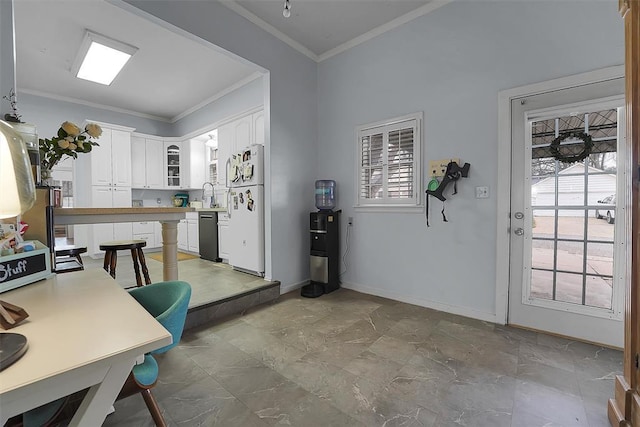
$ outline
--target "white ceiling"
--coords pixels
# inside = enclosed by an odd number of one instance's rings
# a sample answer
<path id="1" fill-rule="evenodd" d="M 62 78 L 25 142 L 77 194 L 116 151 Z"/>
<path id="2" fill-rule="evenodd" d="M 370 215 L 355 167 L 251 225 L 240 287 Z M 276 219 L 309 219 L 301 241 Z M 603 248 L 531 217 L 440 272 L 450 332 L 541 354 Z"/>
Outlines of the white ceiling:
<path id="1" fill-rule="evenodd" d="M 56 98 L 78 100 L 171 121 L 192 108 L 222 93 L 231 86 L 249 78 L 256 70 L 208 47 L 179 35 L 101 0 L 55 0 L 16 0 L 14 4 L 16 44 L 16 76 L 18 92 L 47 94 Z M 110 86 L 106 86 L 75 78 L 70 71 L 83 38 L 85 28 L 139 48 L 136 53 Z"/>
<path id="2" fill-rule="evenodd" d="M 242 7 L 246 12 L 239 8 L 230 7 L 244 15 L 252 14 L 303 46 L 319 58 L 331 51 L 348 42 L 398 18 L 415 11 L 429 3 L 429 0 L 290 0 L 291 10 L 291 15 L 288 19 L 283 16 L 284 0 L 237 0 L 234 2 Z"/>
<path id="3" fill-rule="evenodd" d="M 83 103 L 172 122 L 226 93 L 230 89 L 258 77 L 257 69 L 229 57 L 218 49 L 185 38 L 102 0 L 14 0 L 18 95 L 23 92 Z M 227 6 L 316 61 L 322 60 L 429 11 L 451 0 L 441 0 L 431 3 L 427 0 L 291 0 L 292 12 L 290 19 L 282 16 L 284 0 L 239 0 L 222 2 Z M 70 71 L 83 38 L 85 28 L 138 48 L 137 52 L 109 87 L 75 78 Z"/>

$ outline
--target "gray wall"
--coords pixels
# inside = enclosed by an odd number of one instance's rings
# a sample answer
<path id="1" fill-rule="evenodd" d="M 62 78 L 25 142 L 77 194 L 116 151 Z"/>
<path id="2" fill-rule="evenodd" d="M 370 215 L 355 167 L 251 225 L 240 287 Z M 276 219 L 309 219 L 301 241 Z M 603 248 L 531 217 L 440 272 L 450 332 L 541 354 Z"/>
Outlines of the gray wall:
<path id="1" fill-rule="evenodd" d="M 316 63 L 217 2 L 189 1 L 174 2 L 147 0 L 128 0 L 132 5 L 266 69 L 270 74 L 269 86 L 264 89 L 270 91 L 270 100 L 265 103 L 265 123 L 271 125 L 267 133 L 266 176 L 266 267 L 268 275 L 281 281 L 284 289 L 308 279 L 308 213 L 313 207 L 314 181 L 316 173 L 317 103 L 317 67 Z"/>
<path id="2" fill-rule="evenodd" d="M 199 129 L 221 121 L 245 111 L 263 105 L 264 101 L 264 91 L 263 78 L 259 78 L 241 87 L 183 118 L 174 123 L 171 136 L 182 136 Z"/>
<path id="3" fill-rule="evenodd" d="M 339 206 L 345 211 L 343 217 L 354 216 L 347 271 L 343 278 L 347 286 L 420 304 L 435 306 L 489 319 L 495 312 L 495 272 L 497 151 L 497 97 L 500 90 L 623 63 L 623 27 L 614 2 L 567 1 L 483 2 L 455 2 L 319 64 L 318 79 L 318 177 L 338 180 Z M 470 178 L 459 181 L 457 195 L 449 197 L 446 203 L 447 223 L 442 222 L 440 211 L 442 204 L 431 199 L 430 228 L 426 228 L 424 212 L 412 214 L 366 213 L 355 210 L 355 126 L 423 110 L 423 161 L 455 157 L 471 164 Z M 490 199 L 475 199 L 475 186 L 490 186 Z"/>
<path id="4" fill-rule="evenodd" d="M 138 132 L 161 136 L 173 136 L 171 123 L 149 119 L 138 116 L 116 112 L 99 108 L 23 93 L 19 93 L 19 105 L 23 121 L 28 123 L 35 124 L 40 138 L 53 137 L 63 121 L 70 121 L 80 126 L 86 119 L 135 128 Z"/>

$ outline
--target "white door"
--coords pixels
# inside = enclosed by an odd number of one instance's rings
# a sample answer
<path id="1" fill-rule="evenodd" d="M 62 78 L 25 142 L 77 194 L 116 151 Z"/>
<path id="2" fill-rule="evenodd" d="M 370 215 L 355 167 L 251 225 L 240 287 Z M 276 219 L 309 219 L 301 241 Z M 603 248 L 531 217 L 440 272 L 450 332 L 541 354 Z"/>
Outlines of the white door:
<path id="1" fill-rule="evenodd" d="M 623 291 L 626 267 L 625 207 L 621 201 L 616 207 L 598 202 L 613 194 L 619 194 L 618 200 L 624 200 L 628 191 L 624 148 L 623 79 L 512 100 L 512 164 L 510 281 L 508 323 L 514 325 L 554 333 L 587 341 L 623 347 Z M 558 161 L 553 154 L 558 142 L 560 155 L 579 154 L 586 146 L 576 138 L 564 138 L 569 132 L 589 135 L 593 143 L 590 155 L 583 160 L 571 163 Z M 597 208 L 614 211 L 618 220 L 609 225 L 605 219 L 596 218 Z"/>

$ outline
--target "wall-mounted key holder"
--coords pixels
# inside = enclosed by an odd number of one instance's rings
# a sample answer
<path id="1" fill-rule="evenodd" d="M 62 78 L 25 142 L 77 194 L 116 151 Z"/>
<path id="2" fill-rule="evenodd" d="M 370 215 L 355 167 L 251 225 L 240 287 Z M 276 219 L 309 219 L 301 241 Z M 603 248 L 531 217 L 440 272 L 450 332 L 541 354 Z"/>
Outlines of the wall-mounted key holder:
<path id="1" fill-rule="evenodd" d="M 442 216 L 444 222 L 448 222 L 445 213 L 444 203 L 446 200 L 444 192 L 450 183 L 454 183 L 454 192 L 451 194 L 457 194 L 457 180 L 462 177 L 467 178 L 469 173 L 470 165 L 469 163 L 465 163 L 461 168 L 457 162 L 452 161 L 448 163 L 444 177 L 440 182 L 437 188 L 433 189 L 429 188 L 426 191 L 427 196 L 426 203 L 426 215 L 427 227 L 429 227 L 429 221 L 428 217 L 429 213 L 429 196 L 433 196 L 442 201 L 443 203 Z"/>

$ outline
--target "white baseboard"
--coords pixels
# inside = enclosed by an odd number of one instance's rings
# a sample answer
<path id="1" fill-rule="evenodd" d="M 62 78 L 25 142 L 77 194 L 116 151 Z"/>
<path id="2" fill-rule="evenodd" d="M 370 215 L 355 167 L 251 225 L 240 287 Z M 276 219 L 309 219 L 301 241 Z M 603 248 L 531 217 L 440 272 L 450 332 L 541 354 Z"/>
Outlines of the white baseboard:
<path id="1" fill-rule="evenodd" d="M 359 284 L 349 283 L 343 283 L 340 285 L 344 288 L 364 293 L 378 296 L 402 302 L 420 306 L 432 309 L 492 323 L 496 323 L 496 315 L 493 313 L 482 312 L 471 308 L 446 304 L 434 301 L 399 294 L 387 290 Z"/>
<path id="2" fill-rule="evenodd" d="M 282 295 L 295 290 L 299 289 L 303 286 L 309 283 L 309 279 L 301 282 L 293 284 L 285 285 L 281 284 L 280 289 L 280 294 Z"/>

